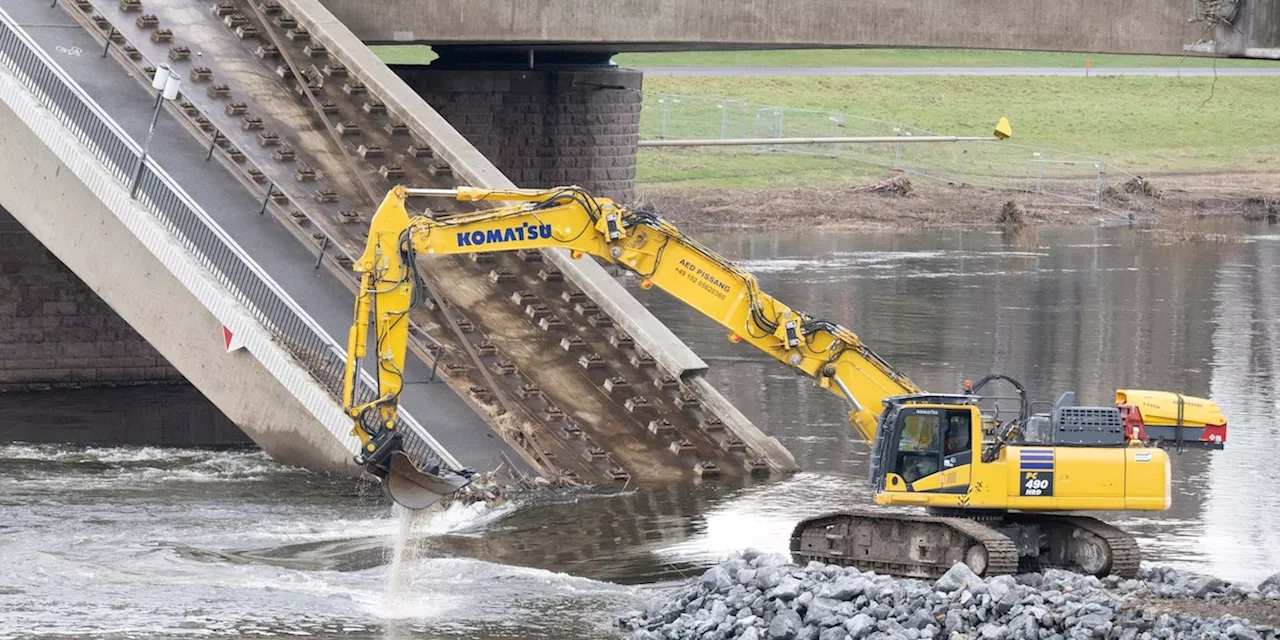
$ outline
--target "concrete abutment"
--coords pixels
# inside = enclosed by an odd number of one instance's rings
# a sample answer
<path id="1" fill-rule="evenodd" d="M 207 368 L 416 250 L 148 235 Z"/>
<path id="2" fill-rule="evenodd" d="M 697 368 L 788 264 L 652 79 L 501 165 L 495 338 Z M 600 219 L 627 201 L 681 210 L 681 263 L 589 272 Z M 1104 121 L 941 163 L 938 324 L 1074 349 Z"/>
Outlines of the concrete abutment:
<path id="1" fill-rule="evenodd" d="M 577 184 L 592 193 L 630 204 L 633 198 L 641 100 L 641 71 L 611 68 L 565 69 L 506 69 L 440 68 L 433 66 L 392 66 L 393 70 L 514 183 L 523 188 L 542 188 Z"/>

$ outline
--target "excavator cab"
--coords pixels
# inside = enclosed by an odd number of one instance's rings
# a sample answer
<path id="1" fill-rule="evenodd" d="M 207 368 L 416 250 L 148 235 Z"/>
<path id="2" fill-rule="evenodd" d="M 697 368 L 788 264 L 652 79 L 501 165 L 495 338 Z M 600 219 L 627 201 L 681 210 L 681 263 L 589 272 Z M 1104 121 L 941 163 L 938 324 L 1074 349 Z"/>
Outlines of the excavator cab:
<path id="1" fill-rule="evenodd" d="M 975 454 L 974 447 L 982 442 L 982 417 L 972 396 L 919 394 L 886 399 L 873 447 L 872 483 L 878 493 L 888 490 L 899 491 L 954 493 L 967 487 Z"/>

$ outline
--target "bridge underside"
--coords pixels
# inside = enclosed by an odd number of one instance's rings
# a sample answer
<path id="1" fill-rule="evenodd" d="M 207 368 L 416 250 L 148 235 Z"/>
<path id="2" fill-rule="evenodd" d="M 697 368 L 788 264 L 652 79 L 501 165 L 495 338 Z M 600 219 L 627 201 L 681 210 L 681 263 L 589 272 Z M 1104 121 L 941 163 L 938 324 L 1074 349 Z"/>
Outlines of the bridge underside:
<path id="1" fill-rule="evenodd" d="M 664 51 L 726 49 L 903 47 L 998 49 L 1135 54 L 1183 55 L 1186 47 L 1200 43 L 1200 50 L 1221 55 L 1264 57 L 1263 52 L 1280 46 L 1280 8 L 1270 1 L 1209 2 L 1204 0 L 868 0 L 849 2 L 841 0 L 700 0 L 636 0 L 625 3 L 591 2 L 587 0 L 498 0 L 480 3 L 463 0 L 439 0 L 427 12 L 414 0 L 394 0 L 372 3 L 361 0 L 323 0 L 323 4 L 361 39 L 370 43 L 420 42 L 470 57 L 484 50 L 495 56 L 562 55 L 596 56 L 623 51 Z"/>

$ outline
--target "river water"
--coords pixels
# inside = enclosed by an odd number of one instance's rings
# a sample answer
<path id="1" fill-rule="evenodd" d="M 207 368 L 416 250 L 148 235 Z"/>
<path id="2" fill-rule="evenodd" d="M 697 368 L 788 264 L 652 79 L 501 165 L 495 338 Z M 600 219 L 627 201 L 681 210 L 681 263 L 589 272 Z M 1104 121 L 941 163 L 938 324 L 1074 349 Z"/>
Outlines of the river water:
<path id="1" fill-rule="evenodd" d="M 416 522 L 402 518 L 366 486 L 278 466 L 259 452 L 0 445 L 0 638 L 262 637 L 385 638 L 610 638 L 609 618 L 644 604 L 681 576 L 694 574 L 733 550 L 749 547 L 784 552 L 791 527 L 801 518 L 841 507 L 866 506 L 867 448 L 851 434 L 840 401 L 744 346 L 727 343 L 724 330 L 658 292 L 645 292 L 644 300 L 713 365 L 710 377 L 745 413 L 792 450 L 806 471 L 786 479 L 741 487 L 702 485 L 603 494 L 587 489 L 522 498 L 492 511 L 457 509 Z M 1011 374 L 1042 400 L 1073 389 L 1081 402 L 1108 404 L 1116 387 L 1172 389 L 1217 400 L 1231 422 L 1226 451 L 1174 454 L 1174 501 L 1169 512 L 1106 518 L 1139 534 L 1148 557 L 1180 567 L 1255 582 L 1280 569 L 1280 495 L 1269 470 L 1280 449 L 1276 380 L 1280 367 L 1280 235 L 1264 226 L 1243 243 L 1162 245 L 1145 232 L 1120 229 L 1041 230 L 1038 238 L 1007 241 L 1001 234 L 978 230 L 899 234 L 702 234 L 713 247 L 757 273 L 764 288 L 792 305 L 843 323 L 923 388 L 945 391 L 993 370 Z M 395 566 L 396 540 L 409 540 Z"/>

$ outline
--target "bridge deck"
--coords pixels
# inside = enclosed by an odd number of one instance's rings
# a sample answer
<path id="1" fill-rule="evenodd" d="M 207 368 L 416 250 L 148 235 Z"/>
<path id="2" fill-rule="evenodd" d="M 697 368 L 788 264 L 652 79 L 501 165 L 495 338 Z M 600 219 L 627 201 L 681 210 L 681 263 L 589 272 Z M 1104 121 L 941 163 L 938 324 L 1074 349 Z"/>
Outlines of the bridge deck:
<path id="1" fill-rule="evenodd" d="M 351 293 L 341 282 L 315 267 L 315 256 L 274 219 L 257 214 L 261 204 L 218 164 L 204 161 L 206 151 L 175 118 L 161 117 L 150 152 L 223 229 L 331 335 L 343 344 L 351 318 Z M 155 99 L 113 60 L 101 58 L 101 45 L 66 13 L 42 3 L 18 3 L 7 10 L 62 67 L 125 131 L 139 141 L 145 137 Z M 493 468 L 502 454 L 514 460 L 520 459 L 504 442 L 488 436 L 486 422 L 445 384 L 411 383 L 403 396 L 404 405 L 461 463 L 481 468 Z M 409 379 L 422 381 L 429 377 L 421 362 L 413 362 Z"/>
<path id="2" fill-rule="evenodd" d="M 338 51 L 323 51 L 282 12 L 268 13 L 237 0 L 225 12 L 176 0 L 149 0 L 143 10 L 172 32 L 172 41 L 154 41 L 152 27 L 135 26 L 141 12 L 123 12 L 116 3 L 94 0 L 91 11 L 67 8 L 81 25 L 102 35 L 114 26 L 138 51 L 132 61 L 115 45 L 112 53 L 136 79 L 147 82 L 142 69 L 164 61 L 184 78 L 183 102 L 177 107 L 189 147 L 196 139 L 208 145 L 215 130 L 227 144 L 212 155 L 227 172 L 220 183 L 203 182 L 200 197 L 228 200 L 234 192 L 241 200 L 224 224 L 242 227 L 256 250 L 283 264 L 315 264 L 315 250 L 326 254 L 321 262 L 334 278 L 310 269 L 302 289 L 325 288 L 324 299 L 345 301 L 325 315 L 332 326 L 346 329 L 354 280 L 348 258 L 360 252 L 368 216 L 387 187 L 397 183 L 436 187 L 457 185 L 448 164 L 380 109 L 379 99 L 363 88 L 354 73 L 343 74 Z M 537 254 L 424 259 L 422 264 L 444 304 L 414 314 L 415 323 L 447 346 L 440 375 L 476 408 L 542 473 L 591 481 L 672 479 L 693 476 L 695 462 L 713 462 L 724 476 L 741 477 L 752 467 L 743 463 L 770 454 L 742 443 L 732 429 L 715 428 L 714 414 L 728 405 L 703 410 L 678 394 L 706 393 L 707 385 L 667 380 L 640 354 L 602 309 L 580 313 L 574 307 L 590 301 Z M 448 449 L 461 458 L 503 450 L 487 428 L 478 428 L 462 399 L 438 384 L 423 385 L 422 410 L 407 406 Z M 517 305 L 510 300 L 516 292 L 530 292 L 565 324 L 541 329 L 526 315 L 528 301 Z M 281 197 L 260 217 L 243 187 L 260 190 L 259 181 L 272 183 Z M 147 98 L 137 83 L 132 84 L 142 100 L 118 106 L 145 124 Z M 186 148 L 181 171 L 215 165 Z M 98 91 L 123 93 L 117 67 L 114 77 L 104 75 Z M 439 216 L 469 210 L 470 204 L 440 203 Z M 605 381 L 620 376 L 631 385 L 624 391 L 607 391 Z M 632 412 L 625 401 L 640 395 L 648 399 L 648 408 Z M 257 33 L 243 38 L 224 22 L 234 14 L 232 21 Z M 298 89 L 297 73 L 305 74 L 315 101 Z M 188 60 L 173 61 L 171 47 L 189 46 Z M 510 413 L 499 417 L 494 392 L 505 397 Z M 596 353 L 599 365 L 583 370 L 580 357 Z M 560 349 L 564 339 L 577 340 L 582 349 Z M 263 145 L 259 135 L 270 132 L 279 144 Z M 360 147 L 380 147 L 382 155 L 360 154 Z M 277 150 L 290 148 L 297 157 L 280 159 Z M 508 274 L 500 283 L 490 280 L 496 269 Z M 209 68 L 205 79 L 192 75 L 195 67 Z M 658 435 L 647 430 L 654 421 L 665 425 Z M 266 46 L 279 47 L 269 55 L 254 54 Z M 346 136 L 328 129 L 340 123 Z M 211 89 L 216 83 L 227 87 L 221 94 Z M 684 451 L 673 451 L 672 443 L 684 443 Z M 380 169 L 404 172 L 384 177 Z"/>

